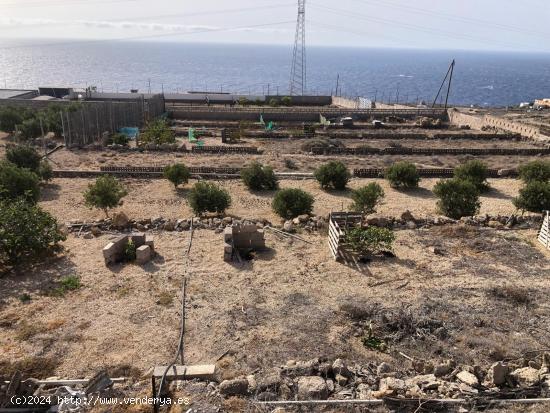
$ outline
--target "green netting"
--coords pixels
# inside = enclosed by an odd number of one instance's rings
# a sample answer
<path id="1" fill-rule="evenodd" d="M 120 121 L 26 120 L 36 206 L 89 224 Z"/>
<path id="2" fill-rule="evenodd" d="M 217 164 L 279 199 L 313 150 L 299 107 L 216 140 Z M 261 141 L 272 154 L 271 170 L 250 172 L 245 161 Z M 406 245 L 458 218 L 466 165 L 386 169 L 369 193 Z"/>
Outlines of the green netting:
<path id="1" fill-rule="evenodd" d="M 188 132 L 188 136 L 189 142 L 197 142 L 197 139 L 195 137 L 195 129 L 193 128 L 189 128 Z"/>

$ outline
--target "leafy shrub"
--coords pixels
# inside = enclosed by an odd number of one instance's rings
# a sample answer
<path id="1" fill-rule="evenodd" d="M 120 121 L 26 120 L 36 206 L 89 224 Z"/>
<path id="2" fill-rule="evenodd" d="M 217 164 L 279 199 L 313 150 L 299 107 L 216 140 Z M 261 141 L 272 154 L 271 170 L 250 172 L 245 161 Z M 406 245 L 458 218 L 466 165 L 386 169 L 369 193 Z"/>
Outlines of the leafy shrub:
<path id="1" fill-rule="evenodd" d="M 548 210 L 550 210 L 550 182 L 530 181 L 524 188 L 520 189 L 518 197 L 513 200 L 514 205 L 520 210 L 538 213 Z"/>
<path id="2" fill-rule="evenodd" d="M 406 188 L 406 189 L 418 187 L 420 176 L 415 165 L 409 162 L 397 162 L 388 168 L 385 173 L 385 178 L 389 181 L 392 188 Z"/>
<path id="3" fill-rule="evenodd" d="M 484 192 L 488 190 L 489 186 L 487 182 L 488 172 L 488 168 L 486 164 L 478 160 L 471 160 L 461 165 L 455 169 L 454 173 L 454 177 L 461 180 L 469 181 L 476 187 L 479 192 Z"/>
<path id="4" fill-rule="evenodd" d="M 320 184 L 322 188 L 327 188 L 331 186 L 335 189 L 340 190 L 345 189 L 351 175 L 346 166 L 342 162 L 338 161 L 330 161 L 315 170 L 314 175 L 317 180 Z"/>
<path id="5" fill-rule="evenodd" d="M 194 212 L 199 215 L 205 212 L 223 213 L 231 204 L 231 198 L 228 191 L 219 187 L 215 184 L 211 182 L 206 182 L 202 181 L 195 184 L 191 190 L 189 196 L 189 203 Z"/>
<path id="6" fill-rule="evenodd" d="M 477 187 L 470 181 L 461 180 L 455 179 L 439 181 L 435 186 L 433 192 L 439 199 L 437 204 L 441 213 L 454 219 L 459 219 L 464 216 L 473 216 L 478 212 L 480 207 L 479 194 Z"/>
<path id="7" fill-rule="evenodd" d="M 313 148 L 327 149 L 334 148 L 340 148 L 344 147 L 343 143 L 339 140 L 335 139 L 319 138 L 314 139 L 308 139 L 305 143 L 301 145 L 301 150 L 305 152 L 312 152 Z M 303 131 L 299 132 L 303 134 Z"/>
<path id="8" fill-rule="evenodd" d="M 135 243 L 130 239 L 125 246 L 124 251 L 124 258 L 127 262 L 131 262 L 136 260 L 137 254 L 137 249 Z"/>
<path id="9" fill-rule="evenodd" d="M 36 202 L 39 197 L 39 177 L 33 172 L 27 169 L 19 168 L 13 164 L 7 161 L 0 161 L 0 199 L 9 199 L 14 200 L 18 198 L 23 198 L 31 202 Z"/>
<path id="10" fill-rule="evenodd" d="M 286 188 L 277 192 L 273 200 L 272 205 L 273 211 L 283 218 L 288 219 L 294 218 L 300 215 L 312 213 L 314 198 L 308 193 L 300 189 Z"/>
<path id="11" fill-rule="evenodd" d="M 188 168 L 183 164 L 176 164 L 165 167 L 164 172 L 164 177 L 170 181 L 176 187 L 181 184 L 186 184 L 190 178 L 191 174 Z"/>
<path id="12" fill-rule="evenodd" d="M 57 287 L 52 291 L 52 295 L 60 297 L 63 297 L 67 292 L 71 291 L 75 291 L 81 287 L 81 282 L 79 277 L 75 275 L 70 275 L 72 276 L 67 276 L 62 278 L 59 283 L 58 287 Z"/>
<path id="13" fill-rule="evenodd" d="M 526 183 L 534 181 L 548 182 L 550 179 L 550 161 L 539 160 L 535 160 L 523 165 L 519 169 L 519 175 L 522 180 Z"/>
<path id="14" fill-rule="evenodd" d="M 291 106 L 292 104 L 292 98 L 288 96 L 284 96 L 281 100 L 281 103 L 285 106 Z"/>
<path id="15" fill-rule="evenodd" d="M 364 228 L 360 227 L 354 228 L 346 232 L 344 238 L 344 242 L 348 244 L 352 249 L 362 254 L 375 254 L 387 250 L 391 251 L 393 247 L 393 243 L 395 240 L 395 235 L 392 230 L 386 228 L 382 228 L 371 226 Z"/>
<path id="16" fill-rule="evenodd" d="M 10 162 L 16 166 L 20 168 L 26 168 L 36 173 L 39 169 L 41 160 L 41 156 L 33 147 L 25 145 L 19 145 L 9 148 L 6 152 L 6 159 Z"/>
<path id="17" fill-rule="evenodd" d="M 242 169 L 241 176 L 243 183 L 251 190 L 272 190 L 277 189 L 278 185 L 277 179 L 273 170 L 270 166 L 262 166 L 259 162 L 254 162 Z"/>
<path id="18" fill-rule="evenodd" d="M 123 185 L 115 178 L 109 175 L 105 175 L 97 178 L 95 182 L 88 185 L 88 189 L 84 193 L 85 204 L 90 208 L 94 207 L 103 210 L 108 218 L 108 210 L 119 205 L 122 198 L 127 195 L 127 192 Z"/>
<path id="19" fill-rule="evenodd" d="M 19 132 L 20 132 L 22 137 L 27 140 L 34 139 L 42 135 L 42 130 L 39 119 L 32 117 L 34 118 L 25 119 L 18 127 Z"/>
<path id="20" fill-rule="evenodd" d="M 59 249 L 58 243 L 66 239 L 59 229 L 56 221 L 51 215 L 40 208 L 21 199 L 13 201 L 9 200 L 0 201 L 0 240 L 0 264 L 5 265 L 14 265 L 24 261 L 31 261 L 48 253 L 54 252 Z"/>
<path id="21" fill-rule="evenodd" d="M 279 105 L 279 101 L 275 98 L 271 98 L 269 102 L 269 106 L 274 107 L 278 107 Z"/>
<path id="22" fill-rule="evenodd" d="M 22 112 L 19 108 L 9 106 L 0 108 L 0 131 L 8 133 L 13 133 L 16 129 L 16 125 L 20 124 L 26 117 L 23 110 Z"/>
<path id="23" fill-rule="evenodd" d="M 296 164 L 293 159 L 287 158 L 285 158 L 284 161 L 285 167 L 289 169 L 294 170 L 298 169 L 297 165 Z"/>
<path id="24" fill-rule="evenodd" d="M 166 120 L 162 119 L 151 121 L 145 130 L 140 136 L 140 141 L 143 143 L 150 143 L 158 145 L 175 142 L 175 135 L 174 131 L 170 128 Z"/>
<path id="25" fill-rule="evenodd" d="M 352 191 L 352 201 L 353 199 L 352 209 L 358 212 L 361 212 L 365 214 L 370 214 L 376 212 L 375 208 L 380 202 L 384 196 L 384 192 L 381 186 L 377 183 L 374 182 L 369 184 L 358 189 Z"/>
<path id="26" fill-rule="evenodd" d="M 115 145 L 118 145 L 127 146 L 129 142 L 129 140 L 128 136 L 122 133 L 115 133 L 110 137 L 109 142 Z"/>
<path id="27" fill-rule="evenodd" d="M 245 97 L 241 97 L 240 99 L 239 97 L 238 103 L 239 101 L 239 105 L 244 106 L 249 106 L 251 102 L 246 98 Z"/>
<path id="28" fill-rule="evenodd" d="M 42 160 L 40 164 L 37 172 L 39 176 L 42 180 L 46 182 L 50 181 L 53 177 L 53 170 L 50 164 L 46 160 Z"/>

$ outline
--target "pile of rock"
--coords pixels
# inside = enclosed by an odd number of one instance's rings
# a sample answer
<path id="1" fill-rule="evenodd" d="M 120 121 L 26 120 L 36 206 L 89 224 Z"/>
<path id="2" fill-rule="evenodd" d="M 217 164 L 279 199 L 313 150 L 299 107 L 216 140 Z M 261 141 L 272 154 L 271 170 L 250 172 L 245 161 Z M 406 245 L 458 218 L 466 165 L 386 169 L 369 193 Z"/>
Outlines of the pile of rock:
<path id="1" fill-rule="evenodd" d="M 420 367 L 421 374 L 409 375 L 395 371 L 389 364 L 350 365 L 339 359 L 333 361 L 318 359 L 306 361 L 288 361 L 286 365 L 247 376 L 221 382 L 218 393 L 226 397 L 236 396 L 253 397 L 261 401 L 283 400 L 368 399 L 380 399 L 385 397 L 434 399 L 439 398 L 474 398 L 481 395 L 498 397 L 498 392 L 519 388 L 532 397 L 548 397 L 550 393 L 550 354 L 546 354 L 540 362 L 533 361 L 524 367 L 514 366 L 499 362 L 484 370 L 478 366 L 456 366 L 454 362 L 434 363 L 415 362 L 416 373 Z"/>

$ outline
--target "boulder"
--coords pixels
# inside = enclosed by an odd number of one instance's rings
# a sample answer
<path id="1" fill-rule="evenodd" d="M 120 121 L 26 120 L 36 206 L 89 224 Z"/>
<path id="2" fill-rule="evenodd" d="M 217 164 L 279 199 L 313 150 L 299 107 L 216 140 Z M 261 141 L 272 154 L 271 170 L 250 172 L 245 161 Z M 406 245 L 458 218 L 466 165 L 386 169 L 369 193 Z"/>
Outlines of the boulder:
<path id="1" fill-rule="evenodd" d="M 299 222 L 300 223 L 304 223 L 308 221 L 309 219 L 309 215 L 307 214 L 301 214 L 303 215 L 299 215 L 297 218 Z"/>
<path id="2" fill-rule="evenodd" d="M 479 385 L 479 381 L 477 377 L 473 374 L 465 370 L 464 370 L 460 372 L 459 372 L 456 377 L 459 381 L 471 387 L 476 387 Z"/>
<path id="3" fill-rule="evenodd" d="M 115 213 L 112 218 L 112 225 L 117 228 L 123 229 L 128 227 L 129 221 L 129 219 L 126 214 L 122 211 Z"/>
<path id="4" fill-rule="evenodd" d="M 436 377 L 440 377 L 445 376 L 451 373 L 453 369 L 454 365 L 454 363 L 450 360 L 449 360 L 444 363 L 439 364 L 434 367 L 434 374 Z"/>
<path id="5" fill-rule="evenodd" d="M 172 220 L 169 220 L 164 223 L 163 228 L 166 231 L 174 231 L 176 227 L 176 221 Z"/>
<path id="6" fill-rule="evenodd" d="M 325 381 L 322 377 L 316 376 L 308 376 L 304 377 L 300 377 L 297 382 L 298 388 L 298 400 L 325 400 L 328 396 L 328 389 Z"/>
<path id="7" fill-rule="evenodd" d="M 406 390 L 406 384 L 404 380 L 399 379 L 392 377 L 388 377 L 380 379 L 379 386 L 379 391 L 384 392 L 387 394 L 392 394 L 397 391 L 402 391 Z"/>
<path id="8" fill-rule="evenodd" d="M 401 214 L 401 220 L 404 222 L 408 222 L 410 221 L 415 222 L 416 220 L 412 213 L 408 210 L 407 210 Z"/>
<path id="9" fill-rule="evenodd" d="M 92 226 L 91 229 L 91 234 L 95 237 L 99 237 L 102 233 L 101 229 L 97 226 Z"/>
<path id="10" fill-rule="evenodd" d="M 239 379 L 225 380 L 220 383 L 219 390 L 220 394 L 227 396 L 237 396 L 246 395 L 248 392 L 248 379 L 244 378 Z"/>
<path id="11" fill-rule="evenodd" d="M 393 369 L 391 367 L 388 363 L 382 362 L 377 368 L 377 374 L 380 375 L 392 372 Z"/>
<path id="12" fill-rule="evenodd" d="M 319 361 L 315 359 L 307 361 L 300 361 L 292 363 L 291 365 L 288 361 L 286 366 L 282 370 L 286 375 L 291 377 L 304 376 L 310 376 L 318 373 Z"/>
<path id="13" fill-rule="evenodd" d="M 263 391 L 272 391 L 277 392 L 280 386 L 282 381 L 279 369 L 274 369 L 263 374 L 261 374 L 256 377 L 256 381 L 258 390 Z"/>
<path id="14" fill-rule="evenodd" d="M 504 228 L 504 224 L 496 220 L 490 220 L 487 224 L 488 227 L 496 229 L 502 229 Z"/>
<path id="15" fill-rule="evenodd" d="M 332 367 L 333 373 L 336 375 L 340 375 L 348 378 L 352 376 L 351 373 L 346 365 L 342 359 L 337 359 L 333 362 Z"/>
<path id="16" fill-rule="evenodd" d="M 509 367 L 502 362 L 497 362 L 492 365 L 489 370 L 487 379 L 495 386 L 499 386 L 503 385 L 507 382 L 507 378 L 509 373 Z"/>
<path id="17" fill-rule="evenodd" d="M 356 398 L 362 400 L 367 400 L 371 399 L 372 395 L 372 391 L 368 385 L 363 383 L 362 383 L 357 386 L 356 391 Z"/>
<path id="18" fill-rule="evenodd" d="M 293 230 L 294 226 L 292 221 L 286 221 L 283 226 L 284 231 L 291 232 Z"/>
<path id="19" fill-rule="evenodd" d="M 539 371 L 531 367 L 525 367 L 513 371 L 510 375 L 521 387 L 530 387 L 539 384 L 541 380 L 541 376 Z"/>

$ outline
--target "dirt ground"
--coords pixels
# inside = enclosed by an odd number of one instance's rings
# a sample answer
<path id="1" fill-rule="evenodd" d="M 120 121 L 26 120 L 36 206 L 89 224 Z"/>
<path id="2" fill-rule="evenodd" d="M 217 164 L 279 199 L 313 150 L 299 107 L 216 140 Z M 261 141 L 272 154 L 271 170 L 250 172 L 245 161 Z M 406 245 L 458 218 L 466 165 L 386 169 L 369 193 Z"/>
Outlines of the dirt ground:
<path id="1" fill-rule="evenodd" d="M 459 362 L 483 364 L 495 359 L 520 357 L 523 352 L 546 347 L 550 339 L 548 294 L 549 254 L 535 244 L 535 231 L 500 231 L 452 226 L 413 231 L 398 231 L 395 249 L 396 258 L 377 259 L 359 267 L 350 267 L 332 260 L 324 235 L 301 234 L 313 244 L 281 240 L 270 234 L 266 235 L 268 249 L 242 265 L 223 262 L 223 236 L 208 230 L 195 231 L 187 272 L 184 255 L 188 242 L 189 232 L 155 234 L 155 248 L 159 254 L 151 263 L 143 266 L 120 264 L 106 269 L 100 250 L 113 236 L 105 234 L 95 239 L 85 239 L 70 235 L 65 243 L 66 255 L 21 274 L 5 277 L 0 284 L 0 361 L 14 361 L 33 356 L 54 359 L 56 376 L 81 377 L 103 368 L 129 364 L 143 372 L 154 365 L 166 363 L 172 357 L 178 333 L 180 288 L 182 277 L 187 276 L 186 358 L 190 364 L 215 362 L 222 356 L 231 359 L 223 373 L 226 378 L 251 371 L 260 366 L 278 365 L 290 359 L 304 360 L 320 356 L 341 357 L 358 362 L 387 361 L 399 369 L 406 361 L 398 355 L 398 350 L 415 358 L 434 359 L 454 358 Z M 384 353 L 369 350 L 360 343 L 368 322 L 373 323 L 375 333 L 388 342 L 389 350 Z M 82 287 L 59 298 L 48 294 L 61 278 L 70 275 L 80 276 Z M 432 253 L 432 246 L 442 248 L 443 256 Z M 19 297 L 29 293 L 30 301 L 23 303 Z"/>
<path id="2" fill-rule="evenodd" d="M 131 219 L 143 219 L 159 217 L 178 219 L 194 216 L 187 202 L 188 191 L 194 180 L 185 186 L 176 190 L 167 180 L 146 180 L 128 179 L 123 181 L 129 192 L 119 210 L 123 210 Z M 55 216 L 61 221 L 102 219 L 104 215 L 102 211 L 89 209 L 84 205 L 83 192 L 94 179 L 57 178 L 43 188 L 40 205 Z M 357 188 L 372 182 L 378 182 L 385 190 L 385 198 L 377 213 L 382 216 L 399 216 L 408 209 L 418 218 L 437 215 L 436 198 L 431 191 L 438 179 L 423 179 L 418 190 L 404 192 L 392 189 L 384 179 L 354 179 L 349 184 L 349 188 Z M 271 203 L 275 192 L 250 192 L 240 181 L 224 180 L 217 183 L 228 190 L 232 198 L 232 204 L 227 213 L 238 217 L 253 219 L 265 218 L 273 223 L 279 223 L 280 219 L 271 211 Z M 291 187 L 304 189 L 315 197 L 314 213 L 318 215 L 327 215 L 332 211 L 347 210 L 351 202 L 350 191 L 323 191 L 315 180 L 283 180 L 279 183 L 281 188 Z M 482 196 L 481 214 L 502 215 L 510 215 L 516 211 L 511 200 L 516 197 L 522 182 L 512 179 L 489 179 L 492 190 Z"/>

